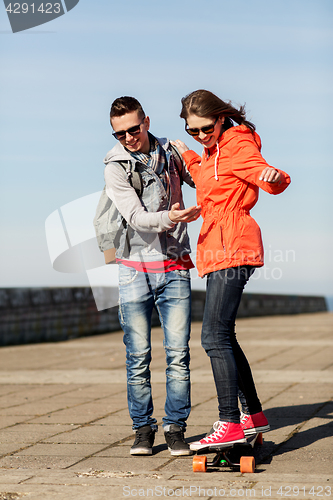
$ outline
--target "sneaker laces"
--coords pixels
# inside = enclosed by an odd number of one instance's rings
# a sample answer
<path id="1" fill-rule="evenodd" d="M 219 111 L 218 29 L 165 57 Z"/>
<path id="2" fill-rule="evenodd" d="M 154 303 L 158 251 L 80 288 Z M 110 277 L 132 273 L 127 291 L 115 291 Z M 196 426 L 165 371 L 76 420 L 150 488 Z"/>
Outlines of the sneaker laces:
<path id="1" fill-rule="evenodd" d="M 250 415 L 246 414 L 242 412 L 241 415 L 240 419 L 240 423 L 243 425 L 247 423 L 250 418 Z"/>
<path id="2" fill-rule="evenodd" d="M 142 438 L 144 439 L 148 439 L 150 436 L 153 431 L 153 433 L 155 432 L 154 429 L 151 428 L 149 429 L 140 430 L 140 428 L 136 430 L 136 440 L 142 440 Z"/>
<path id="3" fill-rule="evenodd" d="M 177 431 L 172 431 L 167 433 L 171 441 L 171 445 L 178 441 L 184 441 L 184 432 L 181 430 Z"/>
<path id="4" fill-rule="evenodd" d="M 228 426 L 228 422 L 224 422 L 218 421 L 213 424 L 213 426 L 214 432 L 202 440 L 203 441 L 208 443 L 213 442 L 214 442 L 216 438 L 222 438 L 224 435 L 226 431 Z"/>

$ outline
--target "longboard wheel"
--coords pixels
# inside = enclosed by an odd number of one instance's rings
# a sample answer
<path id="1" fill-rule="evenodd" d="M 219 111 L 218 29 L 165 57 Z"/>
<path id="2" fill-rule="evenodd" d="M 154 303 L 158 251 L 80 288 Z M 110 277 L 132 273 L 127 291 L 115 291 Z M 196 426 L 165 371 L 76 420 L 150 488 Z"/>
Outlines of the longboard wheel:
<path id="1" fill-rule="evenodd" d="M 256 444 L 258 445 L 262 445 L 263 443 L 263 434 L 260 432 L 257 437 L 256 440 Z"/>
<path id="2" fill-rule="evenodd" d="M 243 473 L 254 473 L 255 471 L 255 460 L 253 456 L 242 456 L 240 459 L 240 472 Z"/>
<path id="3" fill-rule="evenodd" d="M 193 461 L 192 463 L 194 472 L 206 472 L 207 470 L 207 457 L 205 456 L 200 456 L 196 455 L 193 457 Z"/>

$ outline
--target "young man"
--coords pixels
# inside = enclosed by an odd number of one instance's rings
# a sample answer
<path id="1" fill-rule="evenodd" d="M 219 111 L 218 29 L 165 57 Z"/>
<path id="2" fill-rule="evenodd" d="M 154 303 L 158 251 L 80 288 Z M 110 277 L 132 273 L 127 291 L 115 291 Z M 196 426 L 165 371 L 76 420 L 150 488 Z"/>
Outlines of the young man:
<path id="1" fill-rule="evenodd" d="M 149 131 L 150 121 L 137 100 L 132 97 L 120 97 L 112 103 L 110 117 L 114 137 L 120 142 L 105 157 L 105 170 L 106 192 L 115 204 L 125 223 L 117 247 L 116 258 L 119 268 L 119 318 L 124 334 L 124 343 L 126 347 L 127 385 L 128 406 L 136 437 L 130 453 L 134 455 L 151 455 L 157 421 L 153 416 L 153 406 L 150 377 L 151 347 L 151 316 L 154 307 L 158 312 L 163 330 L 166 356 L 166 397 L 163 427 L 167 444 L 172 455 L 188 455 L 192 453 L 184 438 L 186 422 L 190 412 L 190 393 L 189 350 L 191 303 L 190 276 L 189 269 L 194 267 L 189 256 L 190 249 L 186 223 L 198 219 L 201 207 L 184 208 L 181 190 L 181 178 L 193 187 L 193 182 L 181 159 L 167 140 L 154 137 Z M 142 184 L 142 191 L 139 196 L 132 185 L 133 171 L 140 173 Z"/>

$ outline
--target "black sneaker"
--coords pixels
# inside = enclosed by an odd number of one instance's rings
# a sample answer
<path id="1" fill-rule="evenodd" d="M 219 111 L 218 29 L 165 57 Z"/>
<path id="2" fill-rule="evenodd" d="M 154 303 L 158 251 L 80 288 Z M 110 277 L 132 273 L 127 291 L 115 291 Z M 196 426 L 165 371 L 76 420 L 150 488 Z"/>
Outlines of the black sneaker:
<path id="1" fill-rule="evenodd" d="M 184 433 L 182 428 L 174 424 L 172 424 L 167 427 L 168 430 L 165 433 L 165 439 L 169 450 L 173 456 L 191 455 L 193 453 L 190 449 L 189 445 L 185 442 L 184 437 Z"/>
<path id="2" fill-rule="evenodd" d="M 146 425 L 141 427 L 136 430 L 136 437 L 133 445 L 130 450 L 130 455 L 152 455 L 152 448 L 154 441 L 156 430 L 152 429 L 150 425 Z"/>

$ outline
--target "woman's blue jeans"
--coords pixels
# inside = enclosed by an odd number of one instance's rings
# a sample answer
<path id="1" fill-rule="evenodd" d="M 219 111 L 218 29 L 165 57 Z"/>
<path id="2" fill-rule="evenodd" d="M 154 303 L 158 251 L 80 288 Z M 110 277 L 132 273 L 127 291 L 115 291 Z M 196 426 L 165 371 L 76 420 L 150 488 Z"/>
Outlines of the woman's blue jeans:
<path id="1" fill-rule="evenodd" d="M 119 264 L 119 318 L 124 334 L 123 340 L 126 348 L 127 387 L 128 407 L 133 423 L 133 430 L 145 425 L 155 426 L 156 420 L 153 416 L 153 405 L 151 385 L 150 363 L 152 358 L 151 339 L 151 319 L 153 308 L 157 309 L 164 334 L 164 346 L 166 357 L 166 391 L 165 414 L 163 418 L 163 426 L 175 424 L 185 429 L 191 407 L 190 394 L 189 348 L 191 313 L 191 299 L 190 276 L 189 271 L 173 271 L 165 273 L 145 273 Z"/>
<path id="2" fill-rule="evenodd" d="M 241 401 L 243 410 L 251 414 L 261 412 L 261 404 L 258 398 L 249 364 L 243 352 L 236 339 L 235 326 L 235 321 L 243 290 L 255 268 L 251 266 L 243 266 L 211 272 L 207 277 L 207 286 L 205 307 L 202 330 L 202 345 L 210 358 L 217 392 L 219 407 L 219 420 L 238 423 L 240 418 L 238 406 L 238 394 Z"/>

